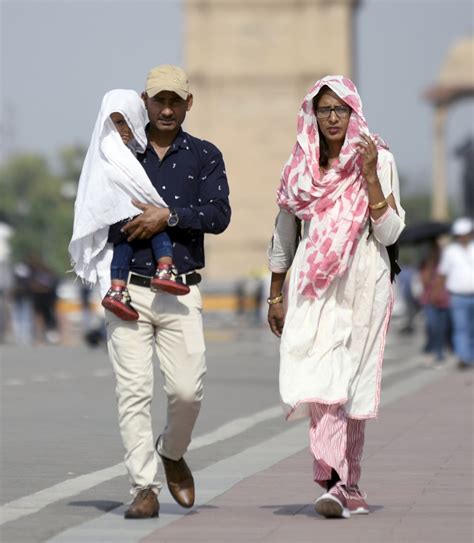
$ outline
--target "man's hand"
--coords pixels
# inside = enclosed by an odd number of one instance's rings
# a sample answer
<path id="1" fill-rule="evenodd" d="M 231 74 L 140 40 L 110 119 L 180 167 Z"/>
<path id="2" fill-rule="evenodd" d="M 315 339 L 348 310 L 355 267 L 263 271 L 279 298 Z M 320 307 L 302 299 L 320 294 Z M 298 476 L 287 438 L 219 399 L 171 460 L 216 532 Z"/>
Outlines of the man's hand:
<path id="1" fill-rule="evenodd" d="M 277 337 L 281 337 L 285 319 L 285 313 L 283 303 L 278 303 L 269 305 L 268 316 L 268 320 L 271 330 Z"/>
<path id="2" fill-rule="evenodd" d="M 121 230 L 128 236 L 126 241 L 130 242 L 136 239 L 148 239 L 167 228 L 167 221 L 170 212 L 168 208 L 162 208 L 149 204 L 145 204 L 137 200 L 132 200 L 132 204 L 143 212 L 125 225 Z"/>

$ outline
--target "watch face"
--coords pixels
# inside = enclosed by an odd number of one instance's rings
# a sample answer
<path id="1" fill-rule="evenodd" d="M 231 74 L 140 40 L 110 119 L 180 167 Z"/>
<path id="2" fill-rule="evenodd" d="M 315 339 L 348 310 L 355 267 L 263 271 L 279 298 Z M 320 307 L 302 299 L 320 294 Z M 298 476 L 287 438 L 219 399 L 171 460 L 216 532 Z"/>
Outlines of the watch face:
<path id="1" fill-rule="evenodd" d="M 170 210 L 170 214 L 167 221 L 168 225 L 172 227 L 177 225 L 179 220 L 177 213 L 173 210 Z"/>

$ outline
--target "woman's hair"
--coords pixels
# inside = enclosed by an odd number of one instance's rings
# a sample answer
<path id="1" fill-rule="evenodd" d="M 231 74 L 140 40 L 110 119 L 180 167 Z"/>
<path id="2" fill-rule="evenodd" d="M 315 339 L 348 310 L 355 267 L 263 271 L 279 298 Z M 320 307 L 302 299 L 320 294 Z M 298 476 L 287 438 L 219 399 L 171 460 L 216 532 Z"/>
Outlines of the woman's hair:
<path id="1" fill-rule="evenodd" d="M 319 167 L 326 167 L 329 162 L 329 151 L 327 143 L 324 137 L 319 128 L 319 123 L 318 126 L 319 137 L 320 145 Z M 312 101 L 314 114 L 316 114 L 317 105 L 321 97 L 325 92 L 330 91 L 330 88 L 325 84 L 315 96 L 314 96 Z"/>

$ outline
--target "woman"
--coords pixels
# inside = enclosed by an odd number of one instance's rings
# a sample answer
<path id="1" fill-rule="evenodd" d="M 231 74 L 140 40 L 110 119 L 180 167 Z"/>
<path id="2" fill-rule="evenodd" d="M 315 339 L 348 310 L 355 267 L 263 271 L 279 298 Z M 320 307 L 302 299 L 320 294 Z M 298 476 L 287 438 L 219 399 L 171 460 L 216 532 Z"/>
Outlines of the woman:
<path id="1" fill-rule="evenodd" d="M 398 175 L 393 157 L 379 138 L 370 135 L 362 110 L 361 101 L 353 82 L 343 76 L 328 76 L 315 83 L 304 100 L 298 117 L 297 141 L 283 171 L 277 201 L 280 208 L 269 254 L 269 266 L 272 273 L 268 320 L 273 333 L 281 337 L 280 392 L 288 419 L 310 416 L 310 446 L 314 461 L 314 480 L 327 491 L 315 503 L 316 511 L 326 517 L 348 517 L 352 514 L 368 513 L 369 509 L 358 486 L 366 420 L 376 417 L 379 405 L 382 361 L 387 329 L 392 309 L 392 293 L 390 281 L 390 262 L 386 248 L 397 240 L 404 227 L 404 212 L 400 205 Z M 287 310 L 285 317 L 283 288 L 286 272 L 293 265 L 288 291 Z M 298 221 L 303 221 L 302 238 L 297 247 Z"/>

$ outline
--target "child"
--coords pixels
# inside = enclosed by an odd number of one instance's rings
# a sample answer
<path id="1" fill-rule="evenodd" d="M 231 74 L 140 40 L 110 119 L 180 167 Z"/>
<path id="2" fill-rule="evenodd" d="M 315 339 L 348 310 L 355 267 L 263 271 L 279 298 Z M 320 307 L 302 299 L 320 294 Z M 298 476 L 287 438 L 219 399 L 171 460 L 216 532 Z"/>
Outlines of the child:
<path id="1" fill-rule="evenodd" d="M 145 124 L 146 114 L 142 100 L 135 91 L 117 89 L 107 93 L 104 97 L 81 174 L 75 206 L 74 229 L 69 249 L 76 273 L 87 283 L 92 284 L 99 280 L 102 293 L 107 282 L 109 287 L 102 301 L 103 306 L 123 320 L 138 320 L 139 314 L 132 306 L 127 284 L 132 248 L 128 242 L 119 242 L 113 246 L 107 242 L 109 226 L 137 215 L 137 210 L 130 202 L 135 199 L 163 207 L 167 206 L 153 186 L 142 167 L 135 157 L 137 151 L 143 152 L 146 146 Z M 188 294 L 189 287 L 172 279 L 176 273 L 172 258 L 172 245 L 167 232 L 161 232 L 150 239 L 157 266 L 155 275 L 151 281 L 150 288 L 178 295 Z"/>
<path id="2" fill-rule="evenodd" d="M 133 252 L 132 245 L 124 241 L 114 245 L 114 249 L 111 267 L 111 287 L 102 301 L 102 306 L 124 320 L 136 320 L 140 317 L 131 304 L 130 296 L 126 287 L 130 262 Z M 187 294 L 190 290 L 188 286 L 172 280 L 173 269 L 172 246 L 169 236 L 166 232 L 162 232 L 151 238 L 152 250 L 158 266 L 150 285 L 152 290 L 162 290 L 172 294 L 180 295 Z M 131 145 L 135 138 L 132 131 L 121 113 L 113 112 L 110 117 L 125 146 Z"/>

